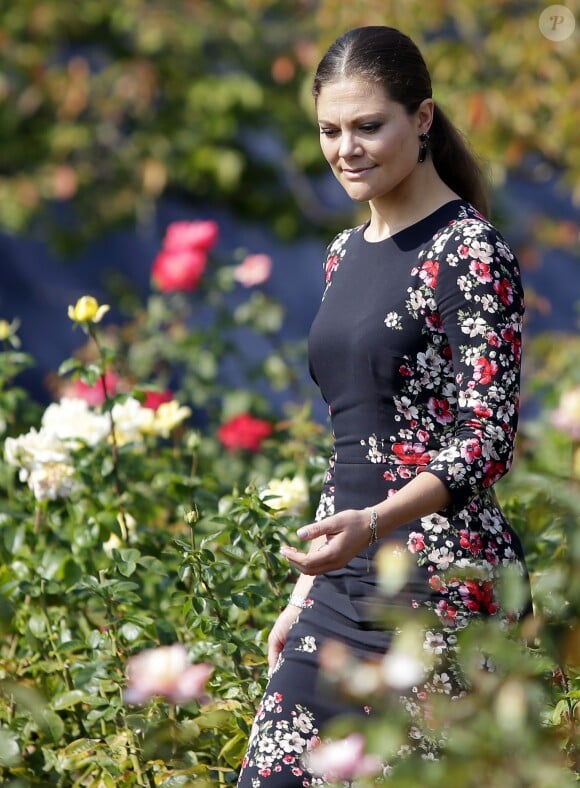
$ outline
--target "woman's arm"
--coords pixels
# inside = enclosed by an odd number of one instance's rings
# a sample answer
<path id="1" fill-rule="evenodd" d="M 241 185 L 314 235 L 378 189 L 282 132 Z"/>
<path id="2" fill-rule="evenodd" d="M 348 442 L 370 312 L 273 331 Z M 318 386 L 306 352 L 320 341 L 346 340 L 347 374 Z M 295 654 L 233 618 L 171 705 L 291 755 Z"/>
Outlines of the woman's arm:
<path id="1" fill-rule="evenodd" d="M 411 521 L 439 511 L 451 515 L 500 478 L 510 467 L 517 424 L 523 300 L 517 260 L 498 232 L 484 221 L 458 222 L 445 245 L 422 264 L 429 263 L 433 292 L 452 359 L 456 393 L 456 420 L 448 439 L 426 468 L 396 493 L 373 507 L 378 515 L 378 538 Z M 299 530 L 297 535 L 308 540 L 325 535 L 330 541 L 325 547 L 307 555 L 292 548 L 283 548 L 283 555 L 305 574 L 318 574 L 340 568 L 370 544 L 370 509 L 345 511 Z"/>
<path id="2" fill-rule="evenodd" d="M 371 534 L 369 525 L 371 508 L 378 513 L 377 536 L 381 538 L 406 523 L 447 507 L 451 501 L 451 496 L 445 484 L 426 470 L 410 481 L 395 494 L 368 509 L 358 510 L 346 510 L 319 522 L 310 524 L 299 529 L 298 536 L 308 541 L 315 540 L 316 547 L 305 553 L 289 546 L 282 546 L 281 553 L 303 573 L 299 581 L 306 575 L 317 575 L 343 567 L 370 544 Z"/>

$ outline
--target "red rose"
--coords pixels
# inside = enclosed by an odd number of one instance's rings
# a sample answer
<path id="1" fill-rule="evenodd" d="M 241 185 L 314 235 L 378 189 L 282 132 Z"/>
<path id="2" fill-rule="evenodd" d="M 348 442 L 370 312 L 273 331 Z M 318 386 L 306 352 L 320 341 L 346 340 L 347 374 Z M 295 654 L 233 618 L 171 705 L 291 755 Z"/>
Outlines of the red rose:
<path id="1" fill-rule="evenodd" d="M 172 401 L 174 397 L 173 393 L 169 390 L 163 391 L 145 391 L 145 399 L 142 406 L 153 410 L 157 410 L 161 404 Z"/>
<path id="2" fill-rule="evenodd" d="M 184 249 L 182 250 L 164 250 L 160 252 L 153 263 L 152 272 L 152 279 L 159 290 L 163 292 L 190 291 L 194 290 L 198 284 L 205 270 L 207 259 L 205 251 L 200 249 Z"/>
<path id="3" fill-rule="evenodd" d="M 255 418 L 248 414 L 241 414 L 222 424 L 218 430 L 218 437 L 221 442 L 228 450 L 232 451 L 240 449 L 244 449 L 252 451 L 258 451 L 264 439 L 270 436 L 273 431 L 272 425 L 268 422 L 264 420 Z"/>
<path id="4" fill-rule="evenodd" d="M 163 249 L 170 252 L 181 251 L 188 249 L 195 249 L 199 251 L 208 252 L 215 244 L 217 240 L 219 232 L 218 224 L 214 221 L 196 221 L 188 222 L 186 221 L 174 222 L 168 226 L 163 244 Z"/>

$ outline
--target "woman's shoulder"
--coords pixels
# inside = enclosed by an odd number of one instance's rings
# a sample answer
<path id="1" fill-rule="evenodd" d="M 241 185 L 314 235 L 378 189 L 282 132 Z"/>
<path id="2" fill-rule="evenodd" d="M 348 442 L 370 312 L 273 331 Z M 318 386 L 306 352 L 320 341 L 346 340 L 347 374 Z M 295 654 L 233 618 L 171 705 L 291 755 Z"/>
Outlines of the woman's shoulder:
<path id="1" fill-rule="evenodd" d="M 470 204 L 462 201 L 458 206 L 455 215 L 433 236 L 431 248 L 426 256 L 436 256 L 441 260 L 453 263 L 460 259 L 497 257 L 502 260 L 511 262 L 515 260 L 515 255 L 497 227 L 488 219 Z"/>
<path id="2" fill-rule="evenodd" d="M 342 256 L 350 239 L 358 233 L 362 233 L 366 225 L 365 223 L 354 227 L 344 229 L 337 234 L 327 246 L 327 257 L 337 255 Z"/>

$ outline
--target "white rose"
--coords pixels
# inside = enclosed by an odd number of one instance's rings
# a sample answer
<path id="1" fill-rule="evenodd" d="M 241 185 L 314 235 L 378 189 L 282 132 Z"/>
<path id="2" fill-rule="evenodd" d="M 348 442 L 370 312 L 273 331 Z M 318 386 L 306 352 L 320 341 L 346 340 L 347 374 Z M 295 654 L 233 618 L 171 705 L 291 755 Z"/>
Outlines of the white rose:
<path id="1" fill-rule="evenodd" d="M 144 408 L 137 399 L 130 397 L 122 403 L 116 403 L 112 409 L 112 415 L 115 426 L 115 432 L 117 443 L 121 445 L 128 443 L 141 442 L 143 433 L 151 431 L 151 427 L 155 418 L 155 412 L 148 408 Z"/>
<path id="2" fill-rule="evenodd" d="M 38 431 L 33 428 L 29 432 L 14 438 L 8 437 L 5 442 L 5 458 L 8 464 L 21 469 L 21 480 L 26 481 L 29 472 L 34 468 L 49 463 L 68 463 L 69 455 L 67 448 L 55 434 L 44 429 Z"/>
<path id="3" fill-rule="evenodd" d="M 260 493 L 260 497 L 266 502 L 269 507 L 281 513 L 292 515 L 297 515 L 303 512 L 306 508 L 309 501 L 308 484 L 304 477 L 297 475 L 291 479 L 287 477 L 281 480 L 277 479 L 272 479 L 269 483 L 267 488 Z"/>
<path id="4" fill-rule="evenodd" d="M 77 485 L 74 477 L 74 468 L 66 463 L 48 462 L 32 469 L 29 474 L 28 479 L 28 486 L 32 491 L 37 501 L 52 500 L 59 498 L 68 498 L 75 489 Z"/>
<path id="5" fill-rule="evenodd" d="M 93 447 L 106 438 L 110 430 L 110 421 L 108 415 L 98 413 L 91 409 L 85 399 L 64 397 L 57 403 L 53 403 L 46 408 L 42 420 L 42 426 L 56 435 L 63 441 L 73 441 L 72 446 L 79 440 Z"/>

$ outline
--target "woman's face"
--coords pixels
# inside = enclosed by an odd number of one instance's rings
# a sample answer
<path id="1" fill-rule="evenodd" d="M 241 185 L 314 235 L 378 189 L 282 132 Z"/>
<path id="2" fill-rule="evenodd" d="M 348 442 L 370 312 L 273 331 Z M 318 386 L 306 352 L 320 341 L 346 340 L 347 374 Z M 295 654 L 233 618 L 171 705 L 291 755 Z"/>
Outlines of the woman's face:
<path id="1" fill-rule="evenodd" d="M 432 100 L 425 100 L 415 114 L 409 115 L 403 105 L 389 99 L 381 85 L 363 79 L 349 78 L 326 84 L 320 91 L 316 107 L 320 130 L 321 148 L 335 175 L 349 196 L 355 201 L 371 201 L 378 206 L 382 202 L 391 202 L 407 189 L 418 166 L 419 134 L 428 130 L 432 119 Z"/>

